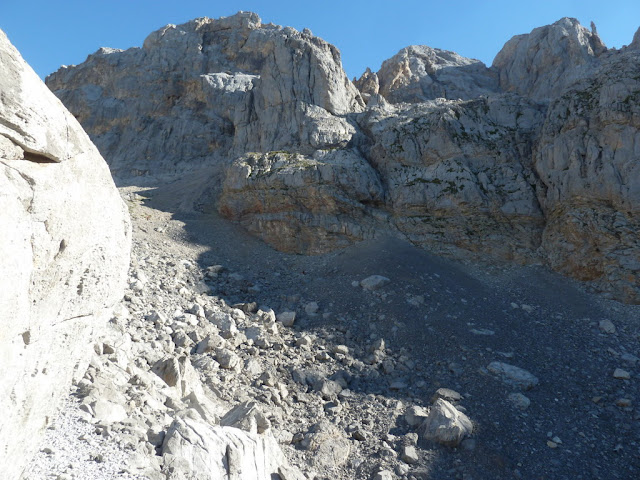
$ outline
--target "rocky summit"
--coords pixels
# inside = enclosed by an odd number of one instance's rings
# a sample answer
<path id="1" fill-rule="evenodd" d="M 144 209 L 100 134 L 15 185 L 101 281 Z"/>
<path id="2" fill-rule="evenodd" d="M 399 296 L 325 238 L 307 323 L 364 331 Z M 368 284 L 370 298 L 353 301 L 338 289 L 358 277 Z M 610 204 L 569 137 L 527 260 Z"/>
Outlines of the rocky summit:
<path id="1" fill-rule="evenodd" d="M 310 32 L 265 23 L 254 13 L 242 12 L 227 18 L 203 18 L 151 32 L 140 49 L 100 49 L 80 65 L 62 67 L 42 84 L 3 35 L 0 39 L 0 182 L 0 249 L 3 253 L 0 305 L 0 479 L 56 480 L 392 480 L 530 478 L 628 479 L 640 477 L 640 322 L 640 30 L 626 48 L 608 50 L 596 32 L 568 17 L 509 40 L 490 66 L 443 49 L 410 45 L 352 82 L 344 75 L 339 50 Z"/>

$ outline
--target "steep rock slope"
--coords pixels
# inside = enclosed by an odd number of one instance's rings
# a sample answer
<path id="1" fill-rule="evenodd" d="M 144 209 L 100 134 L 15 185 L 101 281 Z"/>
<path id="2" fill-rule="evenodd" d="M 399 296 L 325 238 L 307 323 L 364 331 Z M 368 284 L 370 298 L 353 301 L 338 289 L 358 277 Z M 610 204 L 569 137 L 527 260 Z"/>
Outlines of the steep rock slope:
<path id="1" fill-rule="evenodd" d="M 4 34 L 0 32 L 0 169 L 0 256 L 3 260 L 0 291 L 0 404 L 3 414 L 0 419 L 0 478 L 17 478 L 37 443 L 37 439 L 54 414 L 61 395 L 67 391 L 74 373 L 83 373 L 81 365 L 88 361 L 88 346 L 95 332 L 103 324 L 108 308 L 122 297 L 129 259 L 130 229 L 128 213 L 116 190 L 105 163 L 80 126 L 26 64 Z"/>
<path id="2" fill-rule="evenodd" d="M 531 156 L 536 130 L 542 122 L 543 115 L 538 106 L 516 96 L 504 95 L 464 102 L 443 100 L 392 109 L 372 108 L 361 118 L 362 128 L 373 141 L 366 154 L 379 171 L 387 189 L 388 205 L 397 226 L 413 242 L 437 251 L 464 257 L 469 252 L 525 262 L 532 259 L 539 244 L 544 220 L 536 195 L 536 180 L 527 161 Z"/>
<path id="3" fill-rule="evenodd" d="M 544 186 L 537 191 L 548 224 L 543 237 L 543 246 L 550 264 L 556 270 L 582 280 L 595 280 L 602 289 L 617 292 L 618 297 L 637 302 L 640 282 L 640 161 L 640 51 L 628 50 L 611 57 L 592 77 L 578 83 L 550 104 L 534 158 L 534 170 Z"/>

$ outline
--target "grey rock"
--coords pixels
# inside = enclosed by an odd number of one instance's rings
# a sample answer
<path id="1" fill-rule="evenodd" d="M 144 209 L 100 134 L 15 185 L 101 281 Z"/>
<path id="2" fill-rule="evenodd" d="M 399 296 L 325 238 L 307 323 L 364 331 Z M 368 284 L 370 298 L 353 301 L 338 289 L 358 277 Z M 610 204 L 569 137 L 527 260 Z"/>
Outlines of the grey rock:
<path id="1" fill-rule="evenodd" d="M 467 100 L 499 91 L 497 75 L 478 60 L 468 59 L 453 52 L 421 45 L 414 45 L 405 48 L 391 58 L 384 61 L 376 76 L 366 72 L 360 80 L 365 93 L 379 93 L 391 103 L 414 103 L 441 98 Z M 376 79 L 380 88 L 375 92 Z"/>
<path id="2" fill-rule="evenodd" d="M 429 415 L 429 410 L 423 407 L 415 406 L 415 405 L 408 408 L 405 414 L 404 418 L 408 425 L 412 427 L 416 427 L 422 424 Z"/>
<path id="3" fill-rule="evenodd" d="M 462 396 L 457 392 L 453 390 L 446 388 L 439 388 L 431 398 L 431 402 L 434 403 L 439 397 L 452 403 L 458 402 L 462 400 Z"/>
<path id="4" fill-rule="evenodd" d="M 525 390 L 530 390 L 539 383 L 539 379 L 529 372 L 521 368 L 502 362 L 494 361 L 489 364 L 487 368 L 490 372 L 498 376 L 500 380 L 509 385 Z"/>
<path id="5" fill-rule="evenodd" d="M 226 348 L 216 348 L 216 359 L 222 368 L 230 370 L 236 370 L 240 368 L 242 364 L 241 358 L 236 354 L 232 351 Z"/>
<path id="6" fill-rule="evenodd" d="M 371 291 L 377 290 L 390 283 L 390 279 L 386 277 L 379 275 L 372 275 L 360 281 L 360 285 L 363 289 Z"/>
<path id="7" fill-rule="evenodd" d="M 517 408 L 521 410 L 525 410 L 529 407 L 531 403 L 530 399 L 521 393 L 511 393 L 508 397 L 509 402 Z"/>
<path id="8" fill-rule="evenodd" d="M 631 376 L 629 372 L 625 370 L 620 368 L 616 368 L 613 374 L 613 377 L 617 379 L 630 380 Z"/>
<path id="9" fill-rule="evenodd" d="M 387 470 L 381 470 L 377 472 L 376 472 L 374 476 L 373 475 L 373 480 L 395 480 L 395 476 L 391 471 Z"/>
<path id="10" fill-rule="evenodd" d="M 323 421 L 314 425 L 305 437 L 308 450 L 313 454 L 312 458 L 314 464 L 320 467 L 333 467 L 342 465 L 347 461 L 350 451 L 350 444 L 348 439 L 343 436 L 342 432 L 329 422 Z"/>
<path id="11" fill-rule="evenodd" d="M 429 441 L 434 441 L 449 446 L 457 446 L 464 438 L 472 433 L 473 429 L 473 425 L 467 416 L 458 410 L 450 403 L 442 399 L 438 399 L 430 410 L 428 416 L 419 428 L 419 434 L 422 439 Z"/>
<path id="12" fill-rule="evenodd" d="M 603 333 L 612 334 L 616 333 L 616 328 L 614 324 L 609 320 L 608 319 L 604 319 L 599 322 L 599 328 Z"/>
<path id="13" fill-rule="evenodd" d="M 267 431 L 271 428 L 271 423 L 267 417 L 256 402 L 245 402 L 236 406 L 224 415 L 220 421 L 220 425 L 238 428 L 247 432 L 254 434 L 261 434 Z"/>
<path id="14" fill-rule="evenodd" d="M 419 462 L 419 456 L 415 447 L 411 445 L 405 445 L 402 449 L 400 456 L 401 460 L 409 464 L 414 464 Z"/>
<path id="15" fill-rule="evenodd" d="M 187 479 L 196 471 L 198 480 L 217 480 L 223 478 L 238 480 L 249 478 L 257 480 L 271 480 L 281 466 L 288 466 L 285 457 L 272 436 L 252 434 L 232 427 L 212 426 L 186 418 L 175 420 L 168 430 L 162 446 L 162 452 L 165 465 L 174 467 L 174 476 L 181 474 Z"/>
<path id="16" fill-rule="evenodd" d="M 100 399 L 91 404 L 95 420 L 101 423 L 110 423 L 121 422 L 127 418 L 127 412 L 124 406 L 107 400 Z"/>
<path id="17" fill-rule="evenodd" d="M 537 100 L 548 100 L 561 94 L 566 87 L 578 80 L 592 74 L 597 64 L 596 58 L 607 50 L 598 35 L 581 26 L 576 19 L 565 17 L 551 25 L 534 29 L 530 34 L 518 35 L 509 40 L 493 61 L 493 67 L 498 70 L 501 88 L 506 91 L 514 91 Z"/>
<path id="18" fill-rule="evenodd" d="M 277 315 L 277 320 L 285 326 L 288 327 L 292 327 L 294 324 L 296 316 L 296 313 L 292 311 L 284 311 Z"/>

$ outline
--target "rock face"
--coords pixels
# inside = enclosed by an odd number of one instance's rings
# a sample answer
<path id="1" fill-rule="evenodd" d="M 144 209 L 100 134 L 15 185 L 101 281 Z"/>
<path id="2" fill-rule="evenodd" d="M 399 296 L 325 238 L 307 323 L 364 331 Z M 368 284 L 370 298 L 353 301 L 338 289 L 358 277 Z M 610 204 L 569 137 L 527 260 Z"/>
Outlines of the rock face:
<path id="1" fill-rule="evenodd" d="M 640 210 L 640 165 L 637 160 L 640 146 L 640 52 L 628 50 L 613 57 L 601 66 L 593 77 L 580 82 L 550 104 L 534 157 L 534 168 L 543 185 L 538 194 L 547 219 L 542 245 L 551 266 L 556 270 L 582 280 L 593 280 L 604 290 L 615 290 L 621 298 L 636 299 L 640 280 L 640 243 L 638 214 Z"/>
<path id="2" fill-rule="evenodd" d="M 421 45 L 415 45 L 403 49 L 393 57 L 383 62 L 381 68 L 376 74 L 379 84 L 379 93 L 392 103 L 408 102 L 413 103 L 440 98 L 468 100 L 482 95 L 486 95 L 497 91 L 497 77 L 480 61 L 463 57 L 454 52 L 429 47 Z"/>
<path id="3" fill-rule="evenodd" d="M 320 39 L 294 29 L 262 24 L 256 13 L 242 13 L 217 20 L 202 18 L 178 26 L 170 25 L 149 35 L 142 48 L 134 48 L 124 51 L 101 49 L 80 66 L 61 69 L 47 78 L 47 84 L 65 104 L 73 106 L 75 114 L 91 134 L 97 146 L 109 156 L 111 169 L 115 176 L 128 177 L 138 174 L 181 171 L 206 164 L 210 167 L 236 153 L 293 150 L 308 154 L 319 149 L 334 148 L 345 145 L 354 133 L 354 128 L 342 117 L 348 113 L 361 110 L 364 105 L 360 95 L 343 72 L 338 49 Z"/>
<path id="4" fill-rule="evenodd" d="M 590 32 L 570 17 L 509 40 L 490 67 L 453 53 L 424 46 L 406 47 L 374 73 L 368 69 L 353 85 L 346 80 L 336 48 L 306 32 L 263 24 L 255 14 L 242 13 L 218 20 L 198 19 L 180 26 L 171 25 L 149 35 L 142 48 L 123 51 L 101 49 L 80 66 L 63 68 L 48 78 L 48 84 L 83 123 L 122 181 L 139 182 L 131 177 L 146 172 L 153 177 L 200 169 L 187 184 L 200 205 L 219 211 L 282 251 L 317 254 L 390 230 L 419 245 L 458 258 L 543 263 L 560 272 L 591 283 L 621 300 L 638 302 L 637 147 L 638 41 L 621 51 L 605 49 L 593 25 Z"/>
<path id="5" fill-rule="evenodd" d="M 368 213 L 372 205 L 381 205 L 384 201 L 384 189 L 377 173 L 366 160 L 355 151 L 349 150 L 319 151 L 312 157 L 284 152 L 250 153 L 241 157 L 229 168 L 220 200 L 221 212 L 227 217 L 238 220 L 251 232 L 284 250 L 309 254 L 319 253 L 341 246 L 346 246 L 355 240 L 373 236 L 375 224 Z"/>
<path id="6" fill-rule="evenodd" d="M 387 206 L 392 213 L 395 225 L 413 242 L 443 253 L 462 255 L 467 251 L 486 252 L 496 257 L 525 261 L 539 245 L 544 219 L 536 197 L 536 181 L 527 163 L 532 151 L 536 129 L 542 121 L 541 110 L 535 105 L 517 96 L 503 95 L 464 102 L 436 101 L 392 109 L 371 108 L 360 118 L 360 125 L 371 141 L 365 153 L 384 180 L 387 191 Z M 495 241 L 499 237 L 510 241 Z"/>
<path id="7" fill-rule="evenodd" d="M 518 35 L 509 40 L 494 59 L 493 66 L 499 73 L 500 87 L 506 91 L 513 91 L 539 101 L 549 100 L 561 94 L 565 88 L 577 80 L 592 74 L 597 64 L 596 58 L 607 50 L 595 31 L 592 32 L 580 25 L 576 19 L 566 17 L 551 25 L 537 28 L 527 35 Z"/>
<path id="8" fill-rule="evenodd" d="M 17 478 L 36 445 L 38 437 L 55 412 L 61 394 L 66 392 L 75 373 L 82 373 L 88 359 L 88 346 L 94 333 L 103 323 L 107 310 L 122 297 L 129 260 L 130 228 L 128 213 L 112 181 L 106 164 L 81 127 L 26 64 L 4 34 L 0 32 L 0 168 L 0 254 L 4 264 L 0 281 L 0 403 L 3 413 L 0 423 L 0 462 L 3 466 L 2 478 Z"/>

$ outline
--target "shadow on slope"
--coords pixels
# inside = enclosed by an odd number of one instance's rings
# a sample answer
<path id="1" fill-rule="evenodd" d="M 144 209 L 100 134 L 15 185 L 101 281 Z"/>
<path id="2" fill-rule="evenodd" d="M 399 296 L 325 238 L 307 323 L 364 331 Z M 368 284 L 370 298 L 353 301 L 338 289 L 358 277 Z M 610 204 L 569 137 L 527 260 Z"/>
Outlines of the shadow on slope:
<path id="1" fill-rule="evenodd" d="M 314 333 L 337 344 L 348 344 L 358 359 L 367 357 L 370 345 L 382 337 L 397 360 L 388 372 L 383 368 L 353 378 L 350 387 L 356 394 L 381 396 L 407 404 L 427 405 L 436 388 L 447 387 L 462 393 L 467 414 L 476 423 L 475 445 L 454 450 L 437 447 L 430 472 L 419 478 L 446 478 L 462 471 L 474 478 L 605 478 L 625 478 L 640 469 L 640 459 L 629 449 L 619 449 L 611 456 L 613 446 L 631 444 L 640 436 L 640 425 L 629 422 L 629 412 L 614 405 L 621 396 L 640 399 L 638 385 L 611 378 L 623 352 L 638 355 L 639 324 L 632 320 L 638 309 L 606 301 L 583 292 L 577 284 L 539 267 L 494 267 L 484 270 L 437 257 L 398 238 L 382 236 L 330 254 L 311 257 L 279 253 L 214 213 L 202 214 L 188 208 L 206 187 L 202 177 L 195 177 L 148 192 L 147 206 L 169 212 L 184 225 L 182 241 L 206 246 L 198 261 L 201 269 L 220 264 L 236 274 L 235 280 L 211 284 L 212 294 L 222 297 L 230 304 L 253 301 L 279 311 L 295 310 L 298 315 L 294 328 L 305 333 Z M 532 404 L 526 411 L 516 409 L 507 398 L 519 391 L 495 379 L 485 368 L 492 361 L 502 361 L 528 370 L 540 379 L 540 384 L 526 394 Z M 366 291 L 355 283 L 372 274 L 387 276 L 391 282 L 378 291 Z M 613 319 L 625 337 L 603 336 L 596 325 L 603 318 Z M 562 448 L 552 449 L 546 445 L 550 433 L 566 442 Z M 306 304 L 317 301 L 320 310 L 314 315 L 305 313 Z M 400 432 L 408 430 L 401 420 L 388 428 Z"/>

